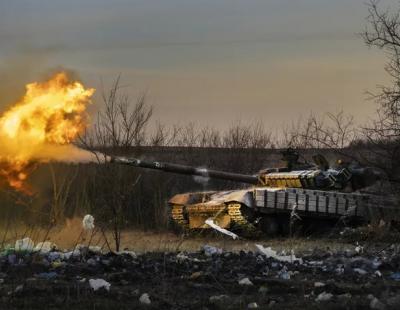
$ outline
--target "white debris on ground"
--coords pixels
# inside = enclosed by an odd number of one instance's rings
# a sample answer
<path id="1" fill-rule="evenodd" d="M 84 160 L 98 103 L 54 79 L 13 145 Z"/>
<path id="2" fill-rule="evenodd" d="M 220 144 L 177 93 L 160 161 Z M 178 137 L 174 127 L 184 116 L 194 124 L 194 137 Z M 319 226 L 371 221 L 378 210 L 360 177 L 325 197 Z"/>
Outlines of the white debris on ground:
<path id="1" fill-rule="evenodd" d="M 291 255 L 278 255 L 276 251 L 272 250 L 271 246 L 266 248 L 265 247 L 259 244 L 254 244 L 257 249 L 259 253 L 264 255 L 268 258 L 273 258 L 279 261 L 284 262 L 289 262 L 291 263 L 298 262 L 302 265 L 303 261 L 301 258 L 297 258 L 291 250 Z"/>
<path id="2" fill-rule="evenodd" d="M 72 251 L 64 252 L 55 248 L 51 242 L 40 242 L 34 247 L 33 241 L 28 238 L 19 240 L 18 249 L 28 249 L 33 247 L 34 253 L 22 251 L 18 252 L 8 245 L 0 254 L 0 264 L 6 267 L 8 272 L 0 272 L 0 287 L 11 295 L 22 296 L 31 290 L 32 283 L 39 279 L 41 286 L 46 279 L 49 287 L 72 280 L 90 290 L 122 294 L 127 298 L 133 298 L 133 302 L 149 308 L 159 306 L 163 301 L 158 298 L 156 293 L 165 288 L 153 283 L 149 292 L 150 285 L 133 290 L 131 282 L 136 286 L 139 280 L 154 277 L 154 271 L 149 262 L 154 259 L 159 266 L 170 264 L 174 268 L 167 268 L 165 279 L 170 276 L 195 289 L 200 289 L 202 296 L 217 308 L 225 309 L 239 304 L 242 309 L 254 309 L 269 306 L 284 308 L 288 301 L 280 296 L 296 289 L 299 293 L 291 296 L 290 304 L 294 301 L 300 305 L 316 303 L 322 308 L 326 303 L 350 308 L 357 303 L 362 304 L 363 308 L 381 310 L 388 309 L 400 309 L 400 296 L 396 290 L 398 286 L 395 281 L 400 281 L 400 274 L 398 267 L 399 255 L 388 250 L 375 255 L 357 254 L 352 250 L 348 253 L 345 249 L 335 252 L 323 249 L 310 249 L 302 254 L 302 258 L 297 258 L 293 252 L 278 252 L 260 245 L 255 245 L 259 252 L 251 251 L 232 252 L 210 245 L 203 246 L 202 251 L 177 253 L 137 254 L 126 249 L 120 252 L 102 253 L 101 247 L 89 247 L 78 243 Z M 215 295 L 210 297 L 210 291 L 207 283 L 213 276 L 235 291 L 248 293 L 248 298 L 239 300 L 236 295 Z M 14 270 L 27 270 L 32 259 L 42 268 L 38 271 L 31 271 L 26 281 L 27 285 L 15 289 L 18 283 L 12 275 Z M 374 290 L 374 296 L 370 295 L 366 298 L 367 291 L 359 292 L 358 283 L 366 283 L 370 289 L 376 282 L 380 290 Z M 141 294 L 146 291 L 151 293 L 151 301 L 148 293 Z M 174 285 L 172 281 L 166 285 Z M 123 284 L 124 290 L 120 289 Z"/>
<path id="3" fill-rule="evenodd" d="M 98 289 L 103 288 L 109 291 L 110 289 L 111 284 L 103 279 L 89 279 L 89 284 L 91 288 L 95 291 L 100 290 Z"/>
<path id="4" fill-rule="evenodd" d="M 213 219 L 209 218 L 204 222 L 212 228 L 222 233 L 231 237 L 235 240 L 239 238 L 239 236 L 232 232 L 221 227 L 215 223 Z"/>
<path id="5" fill-rule="evenodd" d="M 24 285 L 22 284 L 20 285 L 19 285 L 15 288 L 14 293 L 17 293 L 23 291 L 24 287 Z"/>
<path id="6" fill-rule="evenodd" d="M 289 273 L 286 266 L 282 266 L 284 267 L 279 271 L 277 276 L 281 279 L 286 280 L 290 280 L 291 276 L 291 273 Z"/>
<path id="7" fill-rule="evenodd" d="M 377 277 L 382 277 L 382 273 L 378 270 L 376 271 L 375 271 L 374 275 Z"/>
<path id="8" fill-rule="evenodd" d="M 239 286 L 240 285 L 247 286 L 251 286 L 254 284 L 248 279 L 250 278 L 244 278 L 238 281 Z"/>
<path id="9" fill-rule="evenodd" d="M 16 241 L 15 244 L 15 250 L 18 251 L 33 251 L 34 247 L 34 242 L 29 238 L 27 237 Z"/>
<path id="10" fill-rule="evenodd" d="M 150 305 L 151 303 L 151 301 L 148 293 L 144 293 L 140 296 L 139 300 L 141 304 Z"/>
<path id="11" fill-rule="evenodd" d="M 355 272 L 361 275 L 366 275 L 368 272 L 366 270 L 359 268 L 355 268 L 353 269 L 354 271 Z"/>
<path id="12" fill-rule="evenodd" d="M 94 229 L 95 225 L 94 224 L 94 217 L 92 215 L 88 214 L 84 216 L 82 222 L 82 226 L 84 230 L 90 230 Z"/>
<path id="13" fill-rule="evenodd" d="M 44 241 L 46 242 L 40 242 L 34 247 L 34 251 L 36 252 L 40 252 L 44 254 L 51 252 L 53 250 L 57 249 L 57 247 L 54 243 L 49 241 Z"/>
<path id="14" fill-rule="evenodd" d="M 81 253 L 80 249 L 76 248 L 74 250 L 63 253 L 63 258 L 67 260 L 68 260 L 72 257 L 77 257 L 81 255 Z"/>
<path id="15" fill-rule="evenodd" d="M 88 247 L 89 251 L 99 254 L 103 253 L 102 252 L 102 248 L 99 246 L 90 246 Z"/>
<path id="16" fill-rule="evenodd" d="M 333 294 L 329 293 L 328 293 L 324 291 L 325 292 L 320 293 L 315 300 L 317 302 L 323 302 L 331 300 L 333 296 Z"/>
<path id="17" fill-rule="evenodd" d="M 210 257 L 214 255 L 219 255 L 223 253 L 222 249 L 212 246 L 208 245 L 204 245 L 202 248 L 206 256 Z"/>
<path id="18" fill-rule="evenodd" d="M 364 250 L 364 248 L 360 245 L 359 245 L 357 241 L 357 244 L 355 248 L 355 252 L 359 254 L 362 254 Z"/>
<path id="19" fill-rule="evenodd" d="M 137 258 L 137 254 L 133 251 L 128 250 L 124 250 L 116 253 L 119 254 L 123 254 L 131 256 L 134 260 L 135 259 Z"/>
<path id="20" fill-rule="evenodd" d="M 178 262 L 182 262 L 187 260 L 190 258 L 187 255 L 181 252 L 177 254 L 176 257 L 176 258 Z"/>
<path id="21" fill-rule="evenodd" d="M 259 308 L 258 304 L 255 302 L 251 302 L 253 303 L 249 303 L 247 307 L 249 309 L 254 309 Z"/>

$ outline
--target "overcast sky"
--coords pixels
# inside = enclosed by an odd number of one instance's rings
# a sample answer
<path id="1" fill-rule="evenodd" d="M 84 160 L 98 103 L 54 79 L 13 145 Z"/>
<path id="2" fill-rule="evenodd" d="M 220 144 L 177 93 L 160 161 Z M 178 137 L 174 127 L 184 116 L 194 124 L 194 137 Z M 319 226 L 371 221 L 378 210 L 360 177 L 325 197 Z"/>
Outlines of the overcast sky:
<path id="1" fill-rule="evenodd" d="M 149 102 L 155 106 L 155 117 L 168 124 L 191 121 L 224 129 L 237 119 L 265 121 L 266 126 L 279 126 L 311 112 L 320 113 L 342 109 L 355 115 L 360 122 L 372 117 L 375 109 L 373 102 L 368 102 L 366 92 L 388 81 L 383 69 L 385 59 L 382 52 L 367 48 L 357 34 L 364 29 L 367 12 L 364 0 L 149 0 L 63 0 L 0 0 L 0 103 L 3 107 L 19 96 L 24 83 L 42 78 L 48 72 L 60 67 L 72 70 L 89 86 L 99 88 L 101 77 L 108 84 L 118 74 L 122 75 L 124 90 L 134 96 L 143 91 L 147 91 Z M 397 1 L 386 0 L 381 5 L 397 6 Z"/>

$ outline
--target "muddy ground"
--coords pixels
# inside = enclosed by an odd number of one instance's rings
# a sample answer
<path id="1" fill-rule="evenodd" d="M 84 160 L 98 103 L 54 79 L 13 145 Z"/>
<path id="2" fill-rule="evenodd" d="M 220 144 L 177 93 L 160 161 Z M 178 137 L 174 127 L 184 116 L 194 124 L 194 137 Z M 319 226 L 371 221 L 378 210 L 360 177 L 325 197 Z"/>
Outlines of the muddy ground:
<path id="1" fill-rule="evenodd" d="M 246 309 L 250 308 L 271 309 L 400 309 L 400 255 L 398 245 L 393 243 L 357 243 L 328 239 L 304 239 L 300 238 L 249 240 L 234 241 L 224 237 L 216 236 L 181 237 L 163 233 L 125 232 L 123 246 L 132 251 L 123 253 L 99 253 L 95 247 L 92 251 L 84 247 L 76 249 L 74 253 L 55 250 L 49 253 L 32 253 L 28 251 L 4 251 L 0 257 L 0 309 Z M 100 287 L 96 292 L 90 284 L 95 279 L 102 279 L 110 284 L 109 290 Z M 270 250 L 263 254 L 254 245 L 259 244 L 279 251 L 276 255 Z"/>

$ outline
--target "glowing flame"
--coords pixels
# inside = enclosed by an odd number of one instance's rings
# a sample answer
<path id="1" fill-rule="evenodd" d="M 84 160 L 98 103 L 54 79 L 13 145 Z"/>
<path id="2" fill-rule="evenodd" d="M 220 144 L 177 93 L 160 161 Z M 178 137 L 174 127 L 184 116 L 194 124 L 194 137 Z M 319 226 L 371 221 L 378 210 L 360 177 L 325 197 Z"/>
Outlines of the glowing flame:
<path id="1" fill-rule="evenodd" d="M 68 160 L 84 151 L 78 149 L 70 144 L 85 128 L 87 123 L 86 108 L 95 89 L 85 89 L 81 83 L 69 80 L 66 73 L 58 73 L 48 81 L 41 83 L 31 83 L 26 86 L 26 93 L 22 100 L 3 113 L 0 118 L 0 175 L 5 176 L 10 186 L 24 191 L 24 182 L 35 165 L 35 162 L 45 162 L 51 160 Z"/>

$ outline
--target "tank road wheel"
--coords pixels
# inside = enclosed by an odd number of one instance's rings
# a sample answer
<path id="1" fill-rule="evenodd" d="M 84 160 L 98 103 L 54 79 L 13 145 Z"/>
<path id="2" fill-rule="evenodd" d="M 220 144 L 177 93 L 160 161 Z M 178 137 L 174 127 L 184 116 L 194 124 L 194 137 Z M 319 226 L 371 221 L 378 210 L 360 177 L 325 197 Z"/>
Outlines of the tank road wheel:
<path id="1" fill-rule="evenodd" d="M 233 224 L 240 225 L 244 225 L 248 223 L 241 211 L 241 204 L 237 203 L 231 203 L 227 204 L 228 215 L 229 215 L 231 220 Z"/>
<path id="2" fill-rule="evenodd" d="M 172 205 L 170 211 L 170 215 L 171 225 L 174 232 L 179 233 L 185 232 L 189 229 L 189 225 L 188 220 L 184 212 L 185 206 L 181 205 Z"/>
<path id="3" fill-rule="evenodd" d="M 227 203 L 227 212 L 231 219 L 231 229 L 234 231 L 238 231 L 243 237 L 247 237 L 254 238 L 259 237 L 260 233 L 254 225 L 248 221 L 246 214 L 246 209 L 247 207 L 238 203 Z"/>

